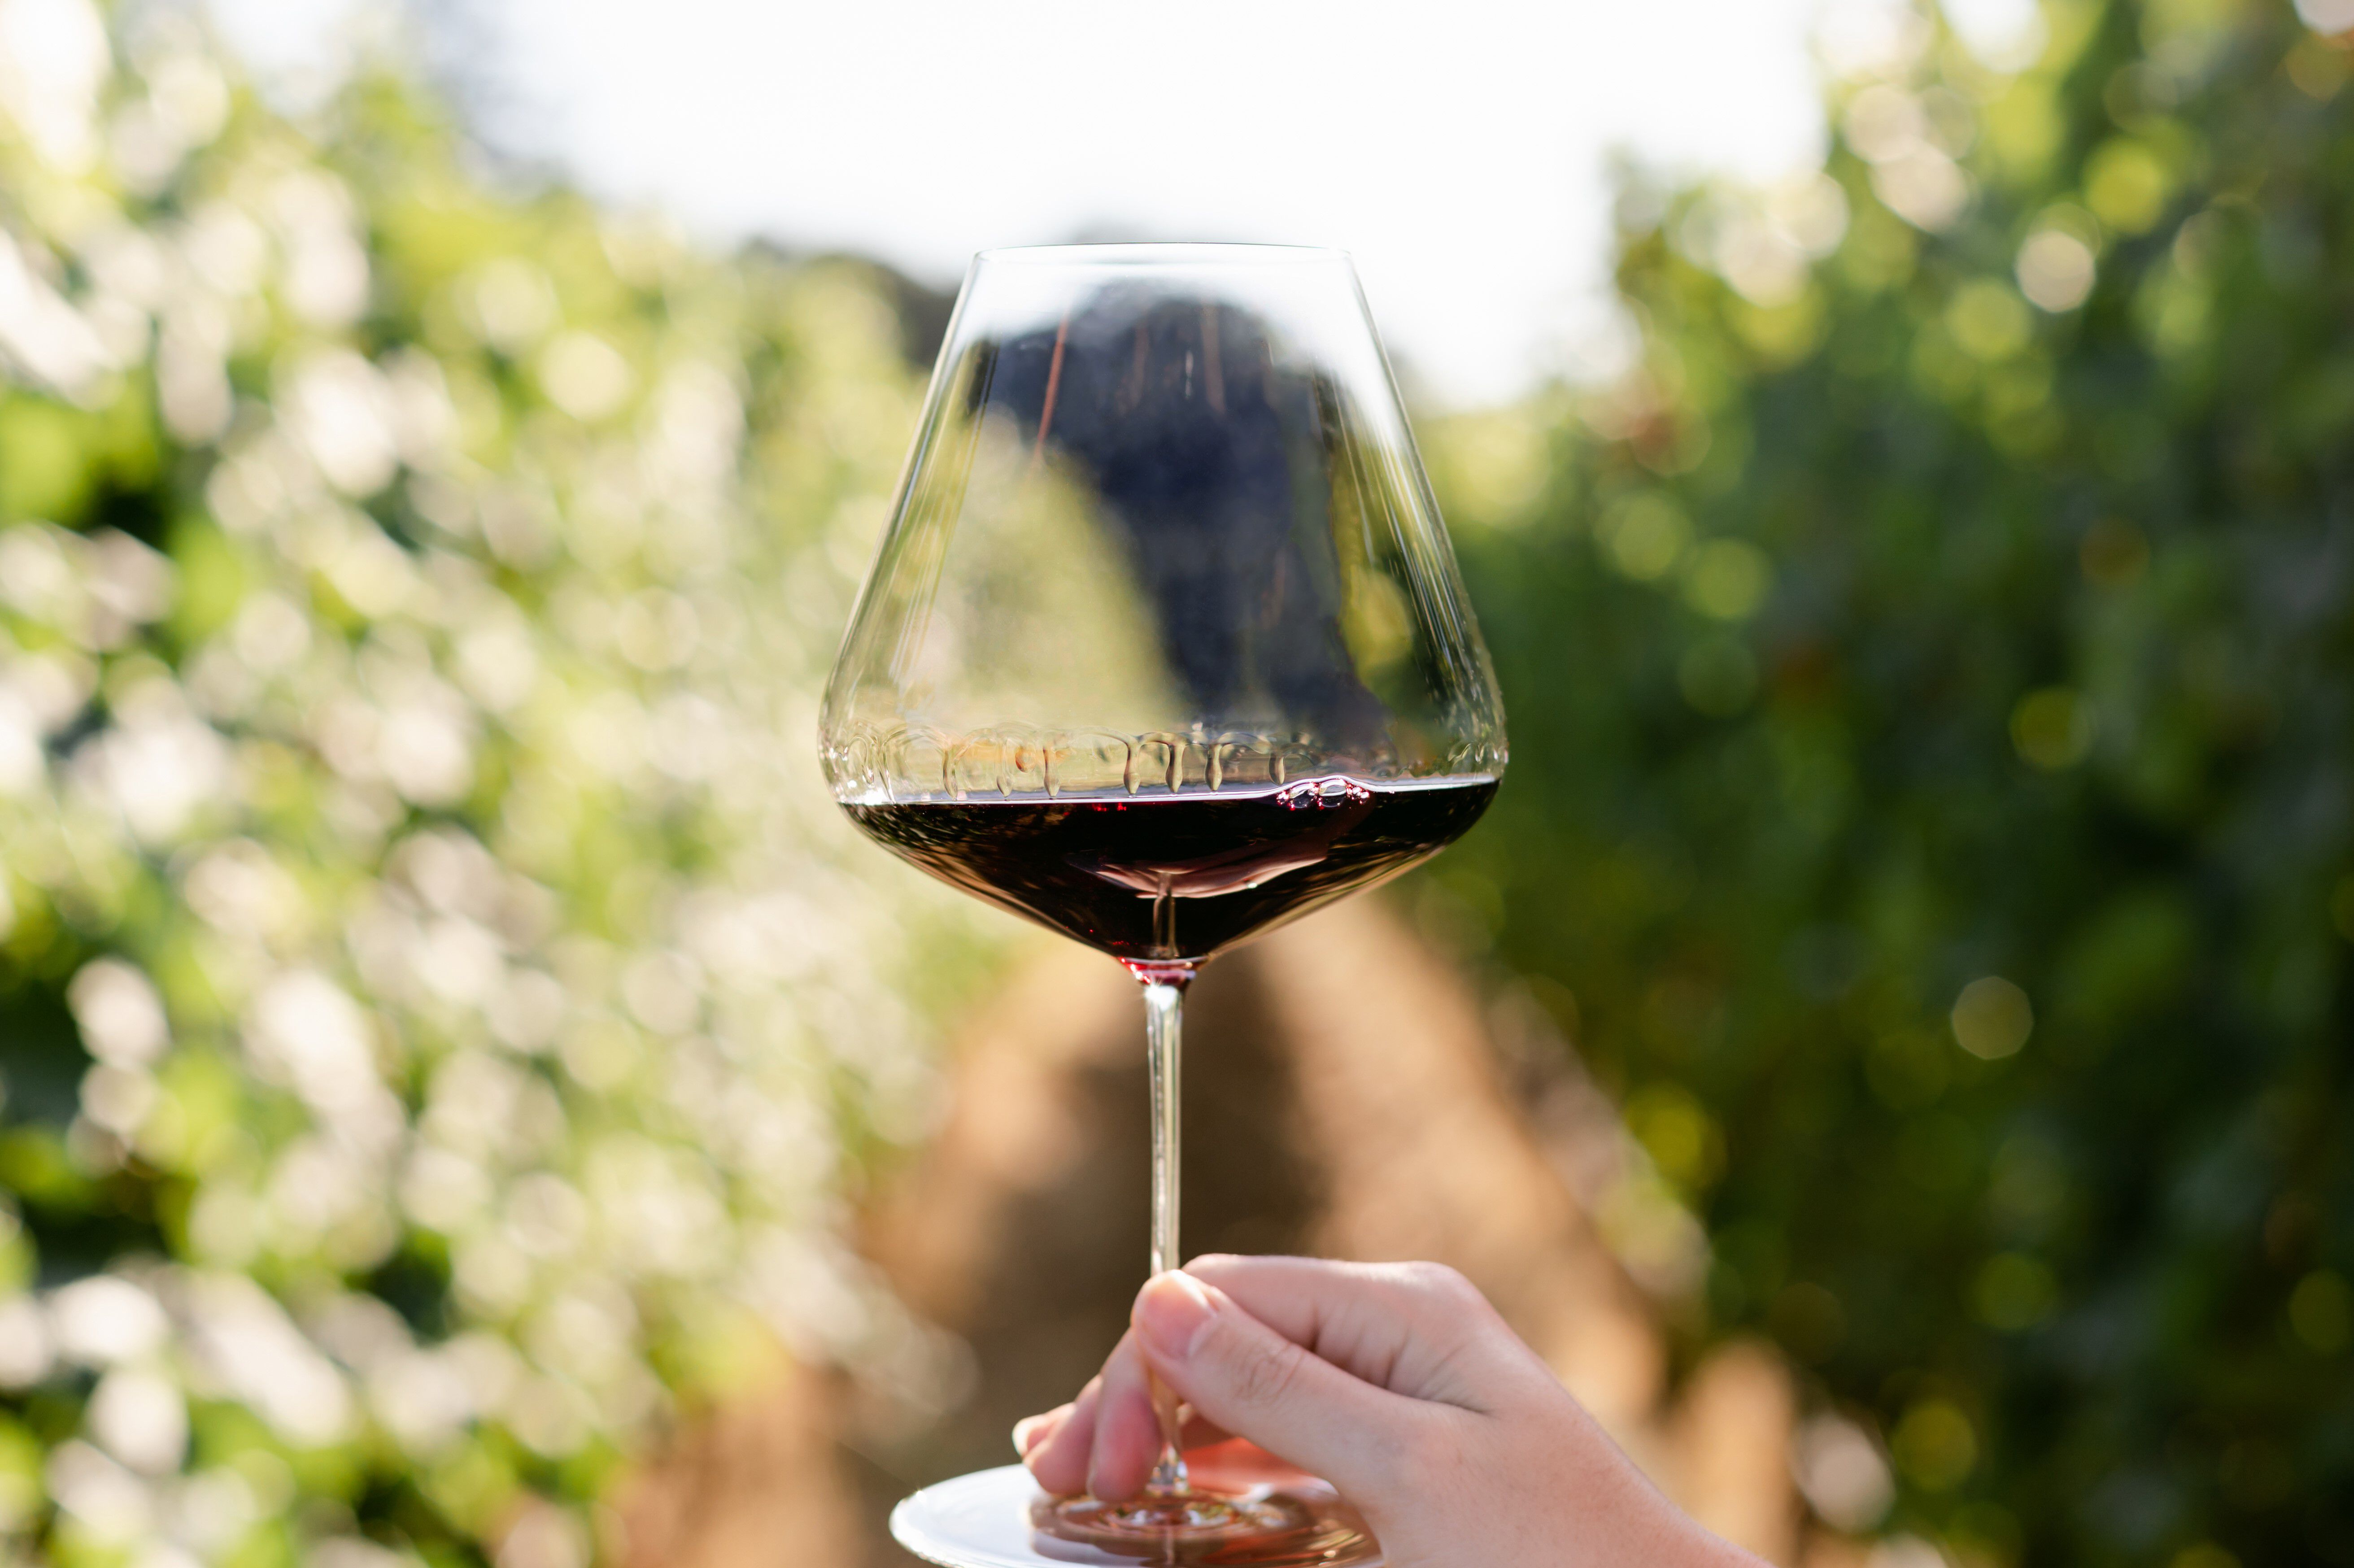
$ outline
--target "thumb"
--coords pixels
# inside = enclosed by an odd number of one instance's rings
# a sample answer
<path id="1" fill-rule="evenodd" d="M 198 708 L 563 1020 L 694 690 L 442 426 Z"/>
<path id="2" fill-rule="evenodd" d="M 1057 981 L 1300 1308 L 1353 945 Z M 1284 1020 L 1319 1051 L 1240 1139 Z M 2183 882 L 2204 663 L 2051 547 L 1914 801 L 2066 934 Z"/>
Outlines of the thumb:
<path id="1" fill-rule="evenodd" d="M 1346 1495 L 1360 1497 L 1383 1495 L 1403 1472 L 1405 1450 L 1431 1409 L 1361 1380 L 1286 1338 L 1246 1311 L 1221 1290 L 1182 1272 L 1169 1272 L 1150 1279 L 1138 1297 L 1133 1317 L 1140 1347 L 1153 1368 L 1201 1416 L 1295 1465 L 1321 1476 Z"/>

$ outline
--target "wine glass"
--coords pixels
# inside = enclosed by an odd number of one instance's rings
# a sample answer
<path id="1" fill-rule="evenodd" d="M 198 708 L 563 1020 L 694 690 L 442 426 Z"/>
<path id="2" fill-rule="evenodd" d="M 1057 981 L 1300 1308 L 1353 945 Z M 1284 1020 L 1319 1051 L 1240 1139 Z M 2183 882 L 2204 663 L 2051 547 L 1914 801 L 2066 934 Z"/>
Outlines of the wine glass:
<path id="1" fill-rule="evenodd" d="M 821 744 L 828 780 L 854 822 L 885 846 L 955 886 L 1112 955 L 1142 982 L 1153 1126 L 1151 1271 L 1178 1266 L 1178 1079 L 1182 994 L 1199 967 L 1230 946 L 1407 869 L 1466 832 L 1492 798 L 1507 758 L 1500 694 L 1352 262 L 1330 249 L 1233 245 L 1104 245 L 988 250 L 972 262 L 944 342 L 887 529 L 856 605 L 822 705 Z M 1292 1471 L 1189 1475 L 1175 1399 L 1156 1386 L 1165 1448 L 1144 1494 L 1128 1501 L 1044 1498 L 1017 1465 L 918 1491 L 894 1512 L 894 1534 L 916 1554 L 953 1568 L 1004 1568 L 1049 1562 L 1378 1563 L 1379 1544 L 1331 1488 Z"/>

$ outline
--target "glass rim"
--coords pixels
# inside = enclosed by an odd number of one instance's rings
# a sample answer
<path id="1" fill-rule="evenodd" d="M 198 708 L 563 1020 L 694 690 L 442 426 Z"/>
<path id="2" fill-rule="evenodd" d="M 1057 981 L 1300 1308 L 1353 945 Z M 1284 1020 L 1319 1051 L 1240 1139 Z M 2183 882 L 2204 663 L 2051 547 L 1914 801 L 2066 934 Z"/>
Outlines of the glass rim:
<path id="1" fill-rule="evenodd" d="M 1243 241 L 1075 243 L 991 248 L 974 252 L 973 263 L 1097 265 L 1119 267 L 1189 266 L 1228 267 L 1328 263 L 1352 264 L 1350 252 L 1335 248 Z"/>

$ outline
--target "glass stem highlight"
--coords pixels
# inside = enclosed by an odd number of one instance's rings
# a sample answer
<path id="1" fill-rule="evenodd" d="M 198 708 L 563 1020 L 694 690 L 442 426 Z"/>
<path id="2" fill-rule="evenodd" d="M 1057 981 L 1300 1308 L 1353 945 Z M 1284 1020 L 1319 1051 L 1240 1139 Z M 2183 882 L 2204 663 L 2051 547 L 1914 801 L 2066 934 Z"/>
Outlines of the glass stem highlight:
<path id="1" fill-rule="evenodd" d="M 1181 1114 L 1180 1087 L 1182 995 L 1191 972 L 1164 970 L 1145 982 L 1152 1139 L 1152 1220 L 1150 1264 L 1153 1276 L 1181 1266 L 1179 1246 Z M 1147 1374 L 1163 1437 L 1162 1451 L 1148 1482 L 1148 1491 L 1161 1495 L 1182 1494 L 1191 1489 L 1180 1446 L 1181 1432 L 1177 1397 L 1157 1376 Z"/>

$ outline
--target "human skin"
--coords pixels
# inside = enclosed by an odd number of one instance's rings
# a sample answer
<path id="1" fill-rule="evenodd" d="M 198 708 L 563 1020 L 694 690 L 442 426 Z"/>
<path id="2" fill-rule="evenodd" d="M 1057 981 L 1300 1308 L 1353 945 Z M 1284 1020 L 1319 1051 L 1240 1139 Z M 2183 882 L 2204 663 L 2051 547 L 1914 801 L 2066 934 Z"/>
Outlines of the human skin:
<path id="1" fill-rule="evenodd" d="M 1208 1255 L 1150 1280 L 1137 1298 L 1129 1331 L 1075 1402 L 1017 1425 L 1013 1440 L 1041 1487 L 1053 1494 L 1128 1498 L 1142 1489 L 1161 1445 L 1146 1372 L 1153 1370 L 1193 1412 L 1184 1435 L 1189 1446 L 1238 1436 L 1329 1481 L 1367 1518 L 1392 1568 L 1763 1568 L 1760 1560 L 1704 1531 L 1659 1492 L 1465 1278 L 1437 1264 L 1352 1265 L 1301 1258 Z"/>

